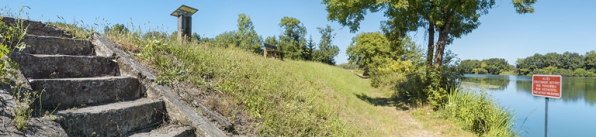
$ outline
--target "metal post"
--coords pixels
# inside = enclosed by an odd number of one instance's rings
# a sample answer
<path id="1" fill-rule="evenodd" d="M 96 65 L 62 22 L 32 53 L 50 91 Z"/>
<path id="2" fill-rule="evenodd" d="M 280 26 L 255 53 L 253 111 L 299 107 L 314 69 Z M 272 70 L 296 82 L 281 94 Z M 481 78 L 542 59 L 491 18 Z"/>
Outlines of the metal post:
<path id="1" fill-rule="evenodd" d="M 545 97 L 545 137 L 548 137 L 547 131 L 548 127 L 548 106 L 549 98 L 547 97 Z"/>

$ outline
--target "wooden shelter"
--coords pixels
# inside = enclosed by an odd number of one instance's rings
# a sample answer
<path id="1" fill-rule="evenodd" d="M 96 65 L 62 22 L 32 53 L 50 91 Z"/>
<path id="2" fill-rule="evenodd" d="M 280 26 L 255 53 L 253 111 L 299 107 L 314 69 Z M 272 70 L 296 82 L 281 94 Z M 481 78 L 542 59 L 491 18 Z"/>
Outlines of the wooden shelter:
<path id="1" fill-rule="evenodd" d="M 264 48 L 263 53 L 265 58 L 269 57 L 268 56 L 269 54 L 269 56 L 277 59 L 278 57 L 281 60 L 283 60 L 283 52 L 279 51 L 278 51 L 277 47 L 272 45 L 266 44 L 264 44 Z"/>

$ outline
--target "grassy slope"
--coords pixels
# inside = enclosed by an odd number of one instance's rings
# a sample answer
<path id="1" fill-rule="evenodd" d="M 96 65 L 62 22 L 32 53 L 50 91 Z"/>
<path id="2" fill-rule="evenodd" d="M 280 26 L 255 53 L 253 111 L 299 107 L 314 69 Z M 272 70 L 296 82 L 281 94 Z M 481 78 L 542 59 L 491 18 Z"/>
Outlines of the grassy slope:
<path id="1" fill-rule="evenodd" d="M 204 45 L 188 44 L 177 44 L 172 42 L 163 44 L 156 44 L 153 50 L 147 53 L 149 47 L 142 47 L 141 58 L 163 73 L 159 75 L 175 82 L 181 80 L 190 81 L 197 85 L 202 86 L 208 85 L 232 99 L 232 104 L 215 106 L 247 106 L 244 111 L 260 121 L 256 124 L 258 133 L 264 135 L 331 135 L 346 136 L 363 135 L 376 136 L 399 135 L 407 136 L 428 135 L 435 134 L 429 132 L 420 124 L 413 119 L 407 111 L 399 111 L 390 103 L 384 103 L 379 106 L 374 106 L 381 101 L 385 101 L 389 95 L 369 86 L 369 82 L 341 68 L 320 63 L 300 61 L 268 59 L 256 54 L 234 49 L 223 49 Z M 186 70 L 184 78 L 173 77 L 163 72 L 174 72 Z M 180 64 L 178 69 L 174 63 L 168 63 L 167 54 L 174 56 Z M 440 123 L 440 117 L 428 123 Z M 233 114 L 224 113 L 228 118 L 234 119 Z M 204 83 L 199 80 L 207 79 L 213 82 Z M 432 132 L 445 132 L 432 130 L 433 126 L 428 126 Z M 448 130 L 447 134 L 460 134 Z M 143 52 L 152 56 L 143 57 Z"/>
<path id="2" fill-rule="evenodd" d="M 279 135 L 290 136 L 400 136 L 433 136 L 437 135 L 460 136 L 468 136 L 472 134 L 454 126 L 451 121 L 446 121 L 428 108 L 413 110 L 414 117 L 410 111 L 399 109 L 399 105 L 387 99 L 391 93 L 386 93 L 369 86 L 368 80 L 363 79 L 341 68 L 320 63 L 300 61 L 268 59 L 256 54 L 234 49 L 224 49 L 203 44 L 189 43 L 182 43 L 165 39 L 144 39 L 136 37 L 130 33 L 124 34 L 107 34 L 109 38 L 123 46 L 131 55 L 156 71 L 159 76 L 159 81 L 175 86 L 185 84 L 208 90 L 188 91 L 211 97 L 207 98 L 201 101 L 233 122 L 240 134 L 259 134 L 265 136 Z M 88 37 L 88 32 L 74 34 L 81 37 Z M 65 26 L 72 32 L 81 29 Z"/>

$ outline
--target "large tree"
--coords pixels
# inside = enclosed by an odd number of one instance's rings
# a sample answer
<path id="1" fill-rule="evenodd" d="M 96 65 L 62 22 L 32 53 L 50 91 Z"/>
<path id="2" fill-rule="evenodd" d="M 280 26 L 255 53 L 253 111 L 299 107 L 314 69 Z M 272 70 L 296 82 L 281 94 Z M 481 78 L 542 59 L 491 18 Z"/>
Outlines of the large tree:
<path id="1" fill-rule="evenodd" d="M 324 28 L 317 28 L 321 34 L 321 39 L 319 44 L 318 45 L 318 49 L 314 51 L 313 60 L 325 63 L 332 65 L 335 65 L 335 62 L 334 57 L 338 55 L 339 51 L 339 50 L 338 46 L 334 45 L 333 44 L 333 38 L 335 37 L 335 33 L 333 33 L 334 30 L 328 25 Z"/>
<path id="2" fill-rule="evenodd" d="M 409 32 L 416 31 L 420 28 L 425 28 L 428 33 L 427 62 L 428 67 L 432 66 L 434 61 L 434 67 L 441 67 L 443 60 L 445 46 L 449 44 L 456 38 L 469 33 L 480 25 L 478 18 L 483 15 L 488 13 L 488 10 L 495 4 L 495 0 L 397 0 L 359 0 L 355 1 L 339 0 L 323 0 L 323 3 L 327 5 L 326 9 L 328 12 L 328 19 L 339 22 L 341 25 L 348 26 L 352 32 L 356 32 L 359 28 L 360 24 L 367 12 L 375 12 L 384 11 L 384 15 L 390 19 L 383 22 L 383 29 L 391 41 L 399 40 Z M 537 0 L 513 0 L 514 4 L 518 13 L 526 13 L 534 11 L 531 5 Z M 439 38 L 435 42 L 435 35 Z"/>
<path id="3" fill-rule="evenodd" d="M 254 29 L 254 26 L 249 16 L 248 16 L 244 14 L 239 14 L 238 17 L 237 21 L 238 31 L 236 31 L 239 42 L 238 46 L 245 50 L 250 51 L 257 53 L 261 53 L 261 44 L 262 38 L 258 35 Z"/>
<path id="4" fill-rule="evenodd" d="M 283 33 L 279 37 L 279 42 L 278 44 L 280 49 L 284 54 L 284 58 L 297 59 L 302 60 L 308 58 L 306 52 L 306 41 L 305 37 L 306 33 L 306 29 L 303 25 L 298 19 L 291 17 L 283 17 L 279 25 L 283 29 L 284 29 Z"/>
<path id="5" fill-rule="evenodd" d="M 348 48 L 346 52 L 349 58 L 348 57 L 349 62 L 358 65 L 364 71 L 363 75 L 367 76 L 371 68 L 371 64 L 373 64 L 373 58 L 384 58 L 393 55 L 394 50 L 391 49 L 390 44 L 386 37 L 382 34 L 378 32 L 374 32 L 372 33 L 363 33 L 359 34 L 352 39 L 352 43 Z"/>

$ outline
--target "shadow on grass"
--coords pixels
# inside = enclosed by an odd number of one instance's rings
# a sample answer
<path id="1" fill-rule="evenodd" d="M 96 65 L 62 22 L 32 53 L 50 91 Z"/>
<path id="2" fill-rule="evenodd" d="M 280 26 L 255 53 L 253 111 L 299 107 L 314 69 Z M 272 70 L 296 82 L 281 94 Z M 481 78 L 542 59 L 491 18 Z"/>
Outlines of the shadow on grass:
<path id="1" fill-rule="evenodd" d="M 396 107 L 396 109 L 403 110 L 408 110 L 411 108 L 409 107 L 408 107 L 407 103 L 397 98 L 385 97 L 371 97 L 363 93 L 359 94 L 354 93 L 354 95 L 358 98 L 371 104 L 375 106 L 389 106 Z"/>
<path id="2" fill-rule="evenodd" d="M 363 79 L 369 79 L 369 76 L 365 76 L 356 72 L 353 70 L 349 70 L 350 72 L 359 77 Z"/>

